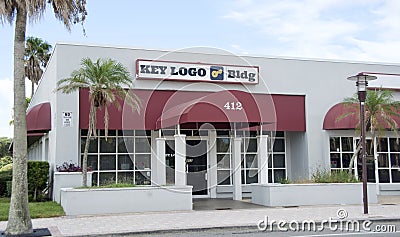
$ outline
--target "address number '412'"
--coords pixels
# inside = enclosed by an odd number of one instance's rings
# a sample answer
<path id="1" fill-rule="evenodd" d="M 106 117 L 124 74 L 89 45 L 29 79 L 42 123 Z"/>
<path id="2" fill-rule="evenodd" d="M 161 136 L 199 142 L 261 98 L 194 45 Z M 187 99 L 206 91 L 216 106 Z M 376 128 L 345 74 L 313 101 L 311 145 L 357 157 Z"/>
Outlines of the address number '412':
<path id="1" fill-rule="evenodd" d="M 228 110 L 242 110 L 243 108 L 242 103 L 240 102 L 226 102 L 226 104 L 224 106 L 225 109 Z"/>

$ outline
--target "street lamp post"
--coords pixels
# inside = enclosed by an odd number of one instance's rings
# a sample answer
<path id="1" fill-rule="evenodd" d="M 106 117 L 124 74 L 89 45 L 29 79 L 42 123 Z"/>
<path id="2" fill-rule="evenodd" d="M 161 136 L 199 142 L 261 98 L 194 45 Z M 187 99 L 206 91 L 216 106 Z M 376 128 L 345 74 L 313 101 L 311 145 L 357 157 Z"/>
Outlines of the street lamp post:
<path id="1" fill-rule="evenodd" d="M 366 131 L 365 124 L 365 109 L 366 93 L 366 89 L 368 85 L 368 81 L 377 79 L 377 77 L 369 75 L 362 73 L 357 74 L 346 79 L 353 81 L 357 81 L 356 82 L 358 97 L 360 104 L 360 113 L 361 135 L 361 140 L 362 162 L 362 171 L 363 193 L 363 198 L 364 214 L 368 214 L 368 207 L 367 186 L 367 180 L 366 157 L 366 142 L 365 135 Z"/>

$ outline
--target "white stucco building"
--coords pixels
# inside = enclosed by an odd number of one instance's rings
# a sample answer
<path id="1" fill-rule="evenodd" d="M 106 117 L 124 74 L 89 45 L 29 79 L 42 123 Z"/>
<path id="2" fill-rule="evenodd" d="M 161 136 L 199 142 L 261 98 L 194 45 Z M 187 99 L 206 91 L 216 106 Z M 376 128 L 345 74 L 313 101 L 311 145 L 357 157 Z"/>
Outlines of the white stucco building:
<path id="1" fill-rule="evenodd" d="M 88 90 L 84 88 L 69 95 L 54 92 L 57 81 L 70 76 L 71 72 L 79 68 L 81 59 L 87 57 L 92 59 L 109 58 L 119 61 L 131 72 L 133 88 L 142 101 L 140 114 L 125 106 L 120 111 L 110 106 L 109 138 L 105 141 L 103 116 L 98 114 L 99 137 L 92 141 L 89 152 L 88 164 L 93 170 L 92 184 L 97 185 L 108 182 L 131 182 L 141 185 L 193 185 L 193 195 L 212 198 L 250 196 L 249 184 L 256 183 L 278 182 L 282 179 L 306 179 L 317 169 L 344 169 L 348 166 L 358 138 L 355 131 L 356 120 L 335 121 L 342 110 L 341 102 L 355 93 L 356 87 L 347 77 L 362 72 L 400 73 L 400 65 L 248 56 L 239 57 L 222 51 L 198 52 L 193 50 L 171 51 L 58 43 L 55 47 L 53 54 L 27 112 L 29 144 L 29 159 L 49 161 L 52 172 L 65 161 L 80 164 L 88 126 Z M 393 134 L 388 132 L 382 140 L 386 145 L 375 152 L 376 157 L 368 158 L 368 180 L 375 183 L 377 174 L 384 191 L 395 193 L 400 183 L 400 148 Z"/>

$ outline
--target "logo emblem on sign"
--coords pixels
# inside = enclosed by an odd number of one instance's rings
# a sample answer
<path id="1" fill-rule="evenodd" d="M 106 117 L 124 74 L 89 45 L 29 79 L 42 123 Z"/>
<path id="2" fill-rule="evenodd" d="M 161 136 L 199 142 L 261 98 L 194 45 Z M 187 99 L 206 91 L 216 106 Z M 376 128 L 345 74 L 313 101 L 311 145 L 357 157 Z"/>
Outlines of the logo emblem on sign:
<path id="1" fill-rule="evenodd" d="M 224 74 L 223 67 L 221 66 L 211 66 L 210 69 L 210 79 L 213 80 L 223 80 L 224 78 Z"/>

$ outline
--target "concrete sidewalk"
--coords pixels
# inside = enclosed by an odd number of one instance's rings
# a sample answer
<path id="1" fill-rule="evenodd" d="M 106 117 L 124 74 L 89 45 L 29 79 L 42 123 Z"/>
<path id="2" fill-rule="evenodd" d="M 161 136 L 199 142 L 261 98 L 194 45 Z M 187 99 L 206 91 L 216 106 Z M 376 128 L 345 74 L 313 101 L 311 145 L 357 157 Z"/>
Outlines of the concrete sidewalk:
<path id="1" fill-rule="evenodd" d="M 35 229 L 42 228 L 48 228 L 53 236 L 92 236 L 134 233 L 170 230 L 197 229 L 219 227 L 254 227 L 256 231 L 256 223 L 268 216 L 268 220 L 283 220 L 290 221 L 295 220 L 299 221 L 306 220 L 322 221 L 330 218 L 337 218 L 337 213 L 339 209 L 345 210 L 348 214 L 347 219 L 353 220 L 362 219 L 377 220 L 388 219 L 392 219 L 396 220 L 400 219 L 400 204 L 389 205 L 383 204 L 370 205 L 369 215 L 363 215 L 362 205 L 311 206 L 285 208 L 281 207 L 275 208 L 241 209 L 235 210 L 216 210 L 173 212 L 129 213 L 131 214 L 108 215 L 96 216 L 68 216 L 55 218 L 33 219 L 33 225 Z M 0 222 L 0 230 L 6 229 L 6 222 Z"/>

